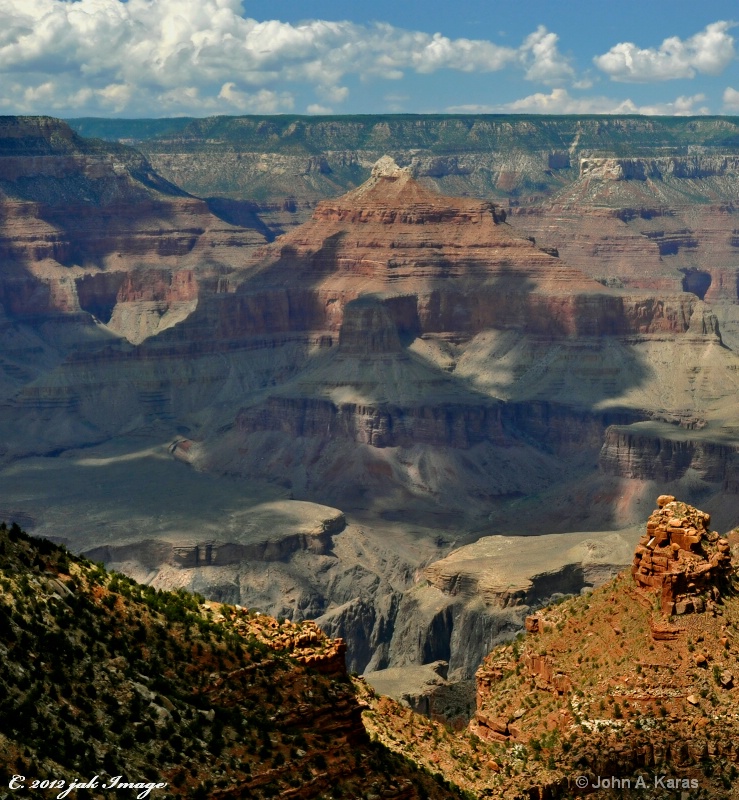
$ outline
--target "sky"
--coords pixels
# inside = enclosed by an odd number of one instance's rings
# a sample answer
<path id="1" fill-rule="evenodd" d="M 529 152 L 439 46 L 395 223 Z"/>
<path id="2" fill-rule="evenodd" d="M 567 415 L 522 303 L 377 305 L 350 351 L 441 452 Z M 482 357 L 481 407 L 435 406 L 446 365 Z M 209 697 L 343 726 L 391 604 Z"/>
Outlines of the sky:
<path id="1" fill-rule="evenodd" d="M 739 114 L 739 4 L 734 0 L 496 0 L 371 0 L 109 0 L 0 0 L 0 114 L 46 114 L 61 117 L 101 116 L 129 118 L 229 114 L 536 113 L 550 114 L 625 113 L 677 115 Z"/>

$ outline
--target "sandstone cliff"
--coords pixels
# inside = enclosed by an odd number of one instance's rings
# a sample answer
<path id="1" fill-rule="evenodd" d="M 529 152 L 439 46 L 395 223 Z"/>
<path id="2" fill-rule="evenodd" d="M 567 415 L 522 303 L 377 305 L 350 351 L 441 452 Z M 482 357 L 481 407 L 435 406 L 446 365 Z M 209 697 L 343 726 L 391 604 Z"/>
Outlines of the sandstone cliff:
<path id="1" fill-rule="evenodd" d="M 644 418 L 652 403 L 640 390 L 645 381 L 639 352 L 657 349 L 665 336 L 682 348 L 722 348 L 717 324 L 709 309 L 692 295 L 657 296 L 628 294 L 607 289 L 515 234 L 494 205 L 473 200 L 444 198 L 429 191 L 407 170 L 386 159 L 379 161 L 369 181 L 340 199 L 319 203 L 310 222 L 260 251 L 253 275 L 233 295 L 246 331 L 310 332 L 314 350 L 307 367 L 270 394 L 240 411 L 230 432 L 188 449 L 188 459 L 200 468 L 267 474 L 289 481 L 294 492 L 344 505 L 382 495 L 395 505 L 418 498 L 448 505 L 463 491 L 469 501 L 532 490 L 529 480 L 550 482 L 557 467 L 546 450 L 562 455 L 579 447 L 585 429 L 592 450 L 600 449 L 607 425 Z M 600 361 L 586 378 L 588 348 L 597 360 L 607 351 L 612 371 Z M 576 418 L 579 431 L 570 444 L 567 431 Z M 583 393 L 583 378 L 591 382 L 591 393 Z M 569 364 L 563 371 L 553 365 L 558 359 Z M 269 320 L 257 309 L 271 308 Z M 616 367 L 614 357 L 631 365 Z M 208 313 L 204 305 L 192 319 Z"/>
<path id="2" fill-rule="evenodd" d="M 510 199 L 517 205 L 551 195 L 577 178 L 580 158 L 661 156 L 735 153 L 736 123 L 729 119 L 670 119 L 588 116 L 549 117 L 510 115 L 397 115 L 366 117 L 253 117 L 134 121 L 91 119 L 70 121 L 82 134 L 135 143 L 163 175 L 200 197 L 218 195 L 258 201 L 262 213 L 277 229 L 284 230 L 308 218 L 316 202 L 342 193 L 366 180 L 375 161 L 387 153 L 400 163 L 410 165 L 424 182 L 447 194 Z"/>
<path id="3" fill-rule="evenodd" d="M 477 116 L 460 117 L 316 118 L 230 118 L 150 121 L 144 126 L 113 120 L 73 120 L 77 129 L 113 140 L 135 141 L 164 176 L 200 196 L 223 195 L 244 200 L 259 199 L 264 212 L 280 232 L 308 219 L 317 202 L 360 184 L 381 154 L 390 153 L 426 184 L 449 194 L 496 198 L 509 206 L 516 225 L 559 253 L 569 262 L 604 281 L 655 289 L 679 288 L 736 303 L 733 208 L 737 185 L 736 123 L 731 119 L 661 120 L 644 118 Z M 732 333 L 736 327 L 735 315 L 728 314 Z"/>
<path id="4" fill-rule="evenodd" d="M 0 304 L 3 308 L 3 352 L 0 358 L 0 395 L 4 400 L 2 425 L 7 457 L 27 452 L 46 452 L 103 439 L 163 410 L 157 378 L 122 375 L 114 390 L 104 376 L 112 358 L 129 358 L 130 347 L 175 326 L 193 312 L 209 279 L 245 267 L 244 251 L 266 239 L 258 229 L 230 224 L 211 213 L 206 202 L 192 196 L 160 177 L 142 155 L 128 147 L 82 139 L 60 120 L 8 117 L 0 120 Z"/>
<path id="5" fill-rule="evenodd" d="M 135 141 L 166 177 L 200 196 L 225 195 L 242 200 L 258 199 L 265 214 L 280 233 L 309 218 L 317 202 L 358 185 L 369 176 L 373 163 L 386 152 L 410 167 L 422 182 L 449 194 L 496 198 L 509 208 L 514 224 L 549 248 L 558 249 L 565 260 L 608 284 L 665 290 L 685 289 L 712 300 L 736 301 L 733 207 L 737 188 L 736 121 L 729 119 L 664 120 L 628 117 L 537 117 L 473 115 L 461 117 L 311 118 L 231 118 L 147 121 L 144 126 L 116 120 L 73 120 L 76 129 L 113 140 Z M 738 327 L 734 309 L 720 308 L 725 332 L 735 338 Z"/>
<path id="6" fill-rule="evenodd" d="M 198 294 L 198 273 L 211 271 L 216 263 L 232 265 L 235 247 L 265 241 L 258 231 L 230 225 L 211 214 L 207 204 L 160 177 L 142 155 L 130 148 L 82 139 L 63 123 L 52 119 L 5 117 L 0 124 L 0 200 L 4 212 L 0 230 L 0 302 L 13 317 L 34 320 L 90 314 L 115 334 L 137 342 L 176 323 L 194 309 Z"/>
<path id="7" fill-rule="evenodd" d="M 737 326 L 736 224 L 734 202 L 739 180 L 736 154 L 710 148 L 695 148 L 696 154 L 665 157 L 617 158 L 582 158 L 577 179 L 541 203 L 523 204 L 509 212 L 517 227 L 535 236 L 541 244 L 557 248 L 560 256 L 607 285 L 654 289 L 669 292 L 680 288 L 710 302 L 721 322 L 725 341 L 735 347 Z"/>
<path id="8" fill-rule="evenodd" d="M 277 453 L 267 472 L 300 494 L 341 505 L 349 484 L 372 483 L 355 498 L 387 490 L 399 500 L 439 497 L 442 505 L 465 493 L 477 512 L 490 497 L 530 491 L 532 484 L 549 484 L 585 439 L 589 462 L 595 463 L 607 428 L 658 416 L 680 420 L 690 408 L 711 427 L 718 417 L 707 381 L 731 384 L 733 353 L 722 348 L 715 314 L 692 294 L 640 294 L 605 287 L 514 233 L 499 207 L 485 201 L 441 198 L 417 180 L 418 168 L 400 170 L 385 162 L 362 188 L 318 205 L 309 224 L 255 253 L 249 245 L 256 237 L 213 218 L 202 202 L 165 183 L 142 157 L 124 147 L 89 143 L 50 121 L 16 120 L 5 127 L 8 206 L 47 203 L 32 219 L 67 227 L 78 256 L 55 262 L 47 250 L 20 251 L 0 289 L 11 334 L 3 357 L 6 458 L 88 444 L 143 426 L 183 433 L 192 444 L 174 447 L 176 454 L 199 466 L 253 474 L 267 444 Z M 671 363 L 684 358 L 698 365 L 700 380 L 676 378 Z M 734 485 L 719 464 L 709 470 L 711 485 Z M 649 168 L 685 179 L 675 160 Z M 731 174 L 731 162 L 714 162 L 712 174 Z M 211 435 L 233 421 L 232 441 Z M 124 219 L 146 220 L 138 228 L 120 227 Z M 319 458 L 320 469 L 292 468 Z M 17 336 L 20 320 L 31 320 L 32 328 Z M 22 169 L 38 172 L 34 181 L 21 180 Z M 176 227 L 182 214 L 190 215 L 192 224 Z M 65 223 L 60 216 L 69 207 L 78 208 Z M 686 175 L 702 169 L 696 157 Z M 523 132 L 518 121 L 505 136 Z M 459 135 L 455 122 L 444 135 Z M 27 359 L 31 348 L 44 355 Z"/>

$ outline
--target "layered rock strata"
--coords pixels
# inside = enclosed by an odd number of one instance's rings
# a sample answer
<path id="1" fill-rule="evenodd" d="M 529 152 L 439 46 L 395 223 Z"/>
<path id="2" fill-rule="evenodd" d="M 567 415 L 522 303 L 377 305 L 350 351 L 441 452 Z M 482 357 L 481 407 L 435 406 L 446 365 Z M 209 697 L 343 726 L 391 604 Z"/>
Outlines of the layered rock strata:
<path id="1" fill-rule="evenodd" d="M 240 248 L 265 241 L 263 234 L 255 229 L 228 224 L 212 214 L 206 202 L 194 197 L 160 177 L 141 154 L 130 148 L 82 139 L 61 121 L 44 118 L 5 117 L 0 123 L 0 200 L 3 212 L 0 228 L 0 301 L 8 314 L 34 322 L 53 317 L 90 314 L 117 334 L 137 343 L 185 318 L 196 305 L 199 277 L 212 273 L 215 264 L 232 266 Z"/>
<path id="2" fill-rule="evenodd" d="M 147 120 L 143 125 L 120 120 L 71 120 L 74 128 L 85 135 L 136 143 L 164 176 L 200 196 L 226 195 L 237 198 L 258 199 L 260 208 L 276 226 L 288 227 L 308 218 L 316 202 L 348 190 L 365 180 L 378 157 L 390 152 L 400 163 L 410 164 L 421 180 L 446 194 L 504 198 L 523 205 L 554 194 L 577 178 L 581 158 L 594 165 L 605 160 L 633 162 L 640 155 L 663 175 L 671 171 L 708 181 L 735 152 L 736 123 L 728 118 L 659 121 L 653 118 L 585 116 L 553 117 L 466 115 L 382 116 L 331 118 L 291 116 L 161 120 Z"/>
<path id="3" fill-rule="evenodd" d="M 704 430 L 708 423 L 700 418 L 681 420 L 682 426 L 663 422 L 637 423 L 626 426 L 611 426 L 606 430 L 600 457 L 600 466 L 604 473 L 625 478 L 658 481 L 662 483 L 677 481 L 690 472 L 707 483 L 722 484 L 726 492 L 737 493 L 735 477 L 739 463 L 739 448 L 734 440 L 723 431 L 719 431 L 712 435 L 712 430 Z"/>
<path id="4" fill-rule="evenodd" d="M 203 218 L 191 251 L 176 254 L 177 270 L 161 265 L 171 257 L 158 250 L 155 270 L 144 246 L 135 265 L 117 244 L 123 262 L 116 268 L 102 239 L 89 247 L 96 263 L 49 264 L 64 278 L 49 295 L 33 284 L 18 295 L 11 280 L 3 282 L 5 305 L 14 319 L 52 307 L 71 311 L 54 322 L 71 319 L 86 332 L 67 326 L 67 337 L 43 333 L 49 350 L 41 373 L 22 378 L 21 356 L 7 358 L 7 457 L 95 442 L 144 424 L 187 432 L 172 449 L 181 459 L 210 470 L 257 474 L 266 446 L 276 451 L 265 472 L 305 497 L 318 497 L 342 506 L 350 482 L 371 476 L 370 494 L 396 486 L 402 499 L 415 494 L 447 503 L 465 485 L 480 499 L 529 491 L 531 482 L 550 483 L 561 468 L 551 460 L 583 450 L 566 430 L 575 422 L 586 434 L 591 458 L 600 447 L 605 426 L 642 419 L 648 396 L 620 400 L 626 384 L 641 385 L 645 372 L 632 349 L 668 336 L 695 350 L 721 341 L 712 312 L 691 294 L 664 298 L 620 293 L 604 287 L 511 231 L 501 210 L 487 201 L 439 197 L 387 158 L 378 164 L 368 182 L 344 197 L 318 204 L 310 223 L 252 256 L 242 257 L 254 240 L 233 228 L 228 241 L 218 239 L 215 218 Z M 42 124 L 20 120 L 17 131 L 38 133 L 34 153 L 7 159 L 41 158 L 34 202 L 60 194 L 57 211 L 89 195 L 88 213 L 105 213 L 110 196 L 129 203 L 127 216 L 150 221 L 152 197 L 170 219 L 177 219 L 176 202 L 193 214 L 203 213 L 201 201 L 169 188 L 141 158 L 125 148 L 95 149 L 67 130 L 52 143 Z M 25 184 L 10 170 L 7 185 L 18 197 Z M 86 189 L 81 194 L 69 178 L 75 168 L 83 173 Z M 155 226 L 159 240 L 177 238 L 163 224 Z M 449 473 L 461 475 L 460 485 L 444 490 Z M 620 362 L 610 372 L 600 364 L 615 355 Z M 361 444 L 353 457 L 340 442 Z M 99 159 L 98 170 L 85 166 L 87 158 Z M 41 446 L 31 431 L 46 432 Z M 319 463 L 307 471 L 298 463 Z M 498 346 L 508 336 L 505 354 Z"/>
<path id="5" fill-rule="evenodd" d="M 393 534 L 372 549 L 372 570 L 352 530 L 345 544 L 292 535 L 285 525 L 275 536 L 241 537 L 243 518 L 230 518 L 227 532 L 186 520 L 166 541 L 164 558 L 150 566 L 147 525 L 160 526 L 154 511 L 126 533 L 125 551 L 105 551 L 143 579 L 207 590 L 212 597 L 258 604 L 289 615 L 320 615 L 331 631 L 357 644 L 349 659 L 356 669 L 443 658 L 467 674 L 477 666 L 459 645 L 472 637 L 491 645 L 521 624 L 518 606 L 488 614 L 466 592 L 454 593 L 445 571 L 427 593 L 408 594 L 421 570 L 452 545 L 492 532 L 599 530 L 627 525 L 636 512 L 624 475 L 596 469 L 606 427 L 657 417 L 674 432 L 691 417 L 704 418 L 706 437 L 732 421 L 737 370 L 735 353 L 723 346 L 715 314 L 696 294 L 666 295 L 607 287 L 515 232 L 498 206 L 487 201 L 439 196 L 403 169 L 384 159 L 366 184 L 345 196 L 319 204 L 307 225 L 254 252 L 255 235 L 208 216 L 187 252 L 181 252 L 177 223 L 167 228 L 165 215 L 201 214 L 202 201 L 124 174 L 122 184 L 139 192 L 128 206 L 131 218 L 161 202 L 152 228 L 175 243 L 131 258 L 117 271 L 103 237 L 89 241 L 104 251 L 98 262 L 30 264 L 29 275 L 47 267 L 64 278 L 45 294 L 33 281 L 7 301 L 3 319 L 1 447 L 5 461 L 105 441 L 123 432 L 170 445 L 176 459 L 246 488 L 266 479 L 285 496 L 314 499 L 360 514 L 383 535 L 382 520 L 426 526 L 419 535 L 442 544 L 407 551 Z M 144 481 L 137 456 L 116 485 L 110 461 L 92 473 L 110 495 L 94 494 L 106 510 L 116 492 L 137 497 Z M 531 591 L 541 600 L 559 588 L 587 584 L 579 567 L 566 565 Z M 696 491 L 715 490 L 730 482 L 728 461 L 708 464 Z M 36 203 L 58 186 L 69 194 L 73 183 L 50 174 L 37 184 Z M 458 585 L 477 585 L 488 600 L 486 582 L 465 574 Z M 25 513 L 27 493 L 3 501 Z M 97 186 L 102 208 L 106 193 L 85 173 L 90 191 Z M 130 556 L 138 541 L 145 565 Z M 84 547 L 111 545 L 100 537 Z M 78 525 L 64 534 L 79 541 Z"/>
<path id="6" fill-rule="evenodd" d="M 329 640 L 311 623 L 294 624 L 232 606 L 209 603 L 183 592 L 159 592 L 81 560 L 46 540 L 32 540 L 16 526 L 0 525 L 0 645 L 3 651 L 0 673 L 3 701 L 0 711 L 0 763 L 13 766 L 20 782 L 35 764 L 47 774 L 70 774 L 99 762 L 90 784 L 118 785 L 121 773 L 140 790 L 165 789 L 171 797 L 193 797 L 317 800 L 331 793 L 359 797 L 369 785 L 384 797 L 402 800 L 461 797 L 455 788 L 373 747 L 361 721 L 362 707 L 346 673 L 343 642 Z M 32 721 L 26 714 L 28 692 L 41 697 L 59 690 L 66 713 L 52 714 L 40 708 Z M 94 640 L 94 655 L 83 645 Z"/>
<path id="7" fill-rule="evenodd" d="M 657 501 L 658 509 L 652 513 L 647 523 L 646 530 L 635 551 L 632 574 L 637 586 L 646 589 L 656 589 L 660 597 L 661 610 L 667 614 L 684 614 L 691 611 L 701 612 L 705 610 L 707 597 L 716 600 L 728 588 L 733 569 L 729 541 L 709 529 L 710 515 L 678 501 L 671 495 L 661 495 Z"/>
<path id="8" fill-rule="evenodd" d="M 543 202 L 524 203 L 508 211 L 515 226 L 536 237 L 539 244 L 557 248 L 562 257 L 606 285 L 665 292 L 686 291 L 710 302 L 721 321 L 725 341 L 736 348 L 739 325 L 736 256 L 739 243 L 734 202 L 739 181 L 736 155 L 707 148 L 696 148 L 696 154 L 653 158 L 583 158 L 574 181 Z"/>
<path id="9" fill-rule="evenodd" d="M 254 475 L 266 471 L 301 494 L 342 505 L 342 496 L 354 504 L 379 493 L 405 503 L 421 496 L 446 505 L 459 493 L 453 476 L 461 470 L 470 495 L 482 498 L 530 491 L 522 460 L 537 464 L 538 483 L 550 483 L 557 468 L 549 456 L 582 453 L 582 436 L 569 436 L 566 429 L 577 420 L 594 455 L 608 424 L 643 419 L 643 398 L 615 399 L 630 381 L 641 385 L 644 373 L 634 347 L 678 337 L 682 347 L 721 346 L 717 322 L 703 302 L 687 294 L 668 297 L 626 294 L 604 287 L 513 232 L 498 207 L 483 201 L 437 196 L 389 159 L 380 159 L 367 183 L 340 198 L 319 203 L 310 222 L 261 250 L 254 271 L 221 306 L 243 308 L 233 326 L 265 336 L 268 329 L 295 336 L 312 332 L 312 357 L 300 372 L 240 409 L 230 430 L 178 454 L 198 467 Z M 609 357 L 633 363 L 610 372 L 602 363 L 604 347 Z M 179 335 L 212 311 L 204 302 Z M 592 397 L 582 395 L 585 380 L 593 385 Z M 527 373 L 527 359 L 543 360 Z M 363 493 L 347 485 L 362 481 Z M 584 376 L 597 357 L 598 369 Z"/>

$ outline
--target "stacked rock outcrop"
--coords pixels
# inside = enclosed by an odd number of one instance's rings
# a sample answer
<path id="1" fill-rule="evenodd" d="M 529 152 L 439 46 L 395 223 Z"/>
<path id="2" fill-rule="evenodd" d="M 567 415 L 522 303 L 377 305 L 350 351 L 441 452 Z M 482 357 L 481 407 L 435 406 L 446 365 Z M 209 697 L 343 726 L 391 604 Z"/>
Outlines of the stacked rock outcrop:
<path id="1" fill-rule="evenodd" d="M 651 515 L 647 523 L 646 530 L 635 550 L 632 572 L 635 581 L 641 589 L 657 589 L 660 593 L 660 609 L 667 614 L 705 611 L 707 599 L 717 599 L 726 589 L 733 569 L 729 541 L 710 529 L 710 515 L 691 506 L 678 501 L 671 495 L 661 495 L 657 500 L 658 507 Z"/>
<path id="2" fill-rule="evenodd" d="M 297 663 L 310 667 L 320 673 L 330 675 L 344 675 L 346 671 L 345 657 L 347 648 L 343 638 L 329 639 L 313 621 L 307 620 L 296 623 L 286 619 L 275 619 L 265 615 L 251 612 L 239 606 L 227 609 L 219 603 L 208 603 L 209 607 L 219 612 L 214 618 L 216 622 L 230 621 L 230 625 L 243 637 L 247 639 L 254 638 L 270 650 L 284 654 L 288 653 Z"/>

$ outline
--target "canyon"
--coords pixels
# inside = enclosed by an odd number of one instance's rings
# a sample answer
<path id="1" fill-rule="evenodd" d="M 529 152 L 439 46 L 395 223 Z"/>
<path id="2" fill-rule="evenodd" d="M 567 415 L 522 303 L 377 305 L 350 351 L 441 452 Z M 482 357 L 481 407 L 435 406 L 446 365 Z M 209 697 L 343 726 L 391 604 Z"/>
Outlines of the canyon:
<path id="1" fill-rule="evenodd" d="M 559 593 L 578 593 L 600 584 L 629 562 L 652 497 L 667 492 L 710 507 L 719 530 L 735 527 L 739 464 L 736 407 L 739 331 L 734 205 L 739 177 L 733 120 L 650 120 L 635 118 L 309 120 L 273 118 L 160 121 L 163 133 L 144 139 L 124 120 L 62 122 L 44 118 L 0 119 L 0 514 L 158 588 L 184 588 L 293 619 L 314 619 L 330 635 L 346 639 L 348 668 L 401 686 L 397 671 L 445 661 L 449 683 L 470 681 L 485 653 L 520 630 L 530 610 Z"/>
<path id="2" fill-rule="evenodd" d="M 525 630 L 487 655 L 475 675 L 471 710 L 458 685 L 446 683 L 447 665 L 437 662 L 410 670 L 388 669 L 379 684 L 389 689 L 415 671 L 415 683 L 436 690 L 419 698 L 404 692 L 402 704 L 378 694 L 368 680 L 346 674 L 344 641 L 328 638 L 314 622 L 277 619 L 239 605 L 215 602 L 184 591 L 161 591 L 74 555 L 48 540 L 29 536 L 16 525 L 0 525 L 0 682 L 5 690 L 0 704 L 0 762 L 16 767 L 20 783 L 35 763 L 51 774 L 94 771 L 98 786 L 120 772 L 144 788 L 155 783 L 165 796 L 326 798 L 329 794 L 366 798 L 443 798 L 608 796 L 610 788 L 639 789 L 649 797 L 665 796 L 664 790 L 690 789 L 708 797 L 723 796 L 736 776 L 736 674 L 739 615 L 735 570 L 739 528 L 723 536 L 713 529 L 711 514 L 663 494 L 642 528 L 631 566 L 586 595 L 564 598 L 525 617 Z M 476 544 L 467 548 L 466 560 L 480 556 Z M 419 716 L 406 706 L 415 701 L 427 716 Z M 479 574 L 488 588 L 500 578 Z M 451 707 L 456 708 L 455 729 L 449 725 Z"/>
<path id="3" fill-rule="evenodd" d="M 731 742 L 734 736 L 736 590 L 735 585 L 736 529 L 725 538 L 712 528 L 712 515 L 664 494 L 648 519 L 630 569 L 584 598 L 571 599 L 526 619 L 526 637 L 489 655 L 477 674 L 477 709 L 470 727 L 484 740 L 500 743 L 500 753 L 517 759 L 521 746 L 533 749 L 538 793 L 554 797 L 568 796 L 573 788 L 573 763 L 586 777 L 585 785 L 598 790 L 598 776 L 617 775 L 632 779 L 631 788 L 640 775 L 670 774 L 676 782 L 670 788 L 702 788 L 707 797 L 719 796 L 730 781 L 736 759 Z M 506 796 L 516 782 L 500 777 L 500 794 Z M 648 790 L 660 787 L 648 778 Z M 714 768 L 704 771 L 700 761 Z"/>

